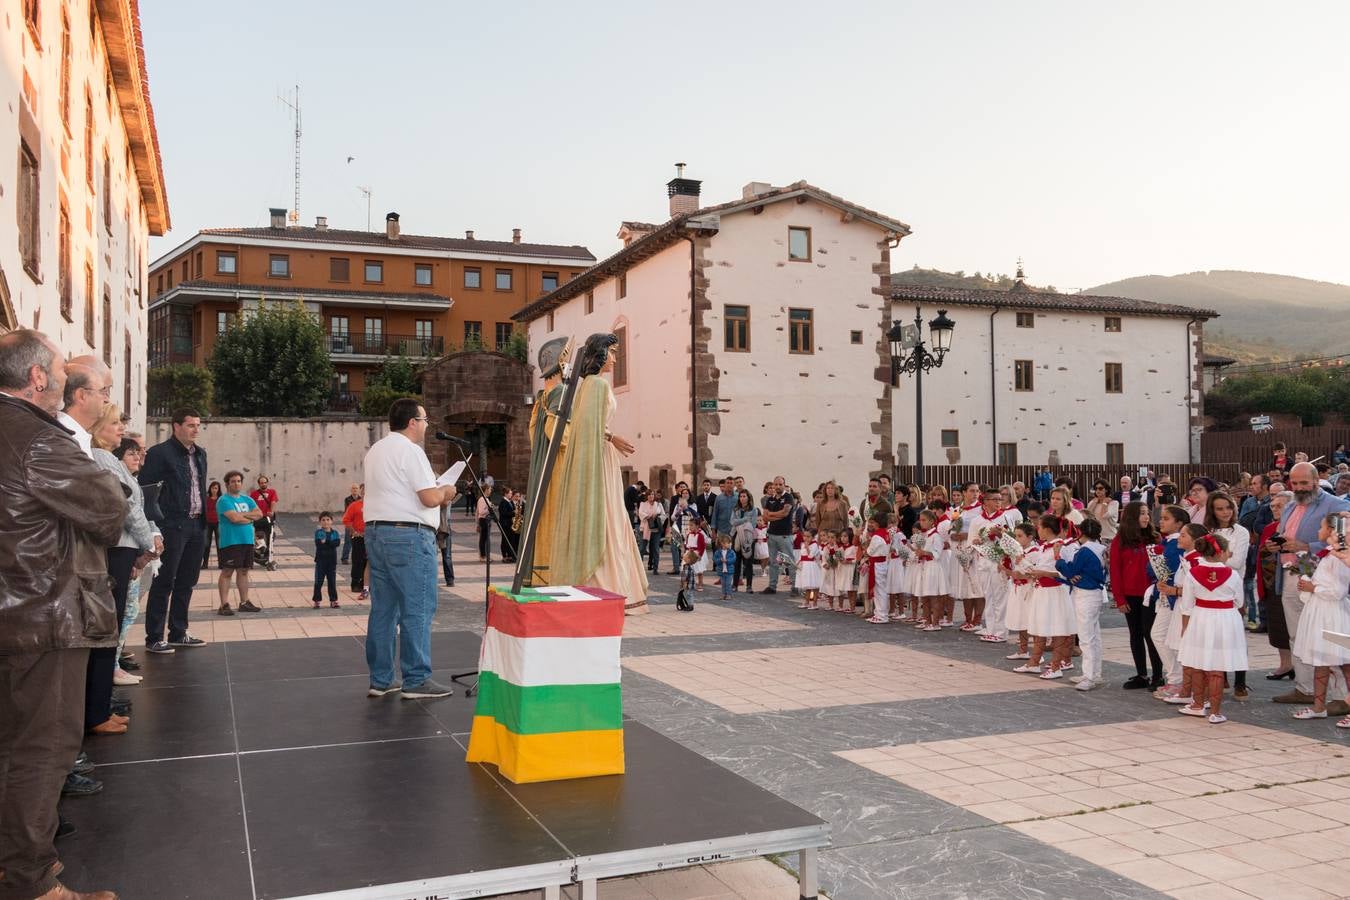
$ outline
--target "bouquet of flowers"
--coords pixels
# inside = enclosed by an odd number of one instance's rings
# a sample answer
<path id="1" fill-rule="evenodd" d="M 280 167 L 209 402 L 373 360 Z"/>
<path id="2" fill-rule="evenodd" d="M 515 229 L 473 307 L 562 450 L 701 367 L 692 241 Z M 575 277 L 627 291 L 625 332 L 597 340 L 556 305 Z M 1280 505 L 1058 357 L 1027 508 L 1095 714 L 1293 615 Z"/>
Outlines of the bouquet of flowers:
<path id="1" fill-rule="evenodd" d="M 914 560 L 915 556 L 912 546 L 906 543 L 902 543 L 892 548 L 895 557 L 907 565 Z"/>
<path id="2" fill-rule="evenodd" d="M 1319 559 L 1305 551 L 1295 552 L 1293 561 L 1282 565 L 1285 571 L 1293 577 L 1311 579 L 1319 563 Z"/>
<path id="3" fill-rule="evenodd" d="M 964 544 L 957 547 L 955 551 L 955 558 L 962 569 L 968 571 L 975 559 L 977 554 L 977 549 L 968 545 Z"/>
<path id="4" fill-rule="evenodd" d="M 927 535 L 920 530 L 911 536 L 909 543 L 910 548 L 917 553 L 925 550 L 927 542 Z"/>
<path id="5" fill-rule="evenodd" d="M 843 562 L 844 556 L 842 550 L 834 549 L 825 554 L 823 558 L 823 564 L 826 569 L 835 569 Z"/>
<path id="6" fill-rule="evenodd" d="M 1004 531 L 994 538 L 981 541 L 975 545 L 975 549 L 988 560 L 997 566 L 1004 566 L 1005 561 L 1017 558 L 1021 553 L 1021 547 L 1011 535 Z"/>
<path id="7" fill-rule="evenodd" d="M 856 532 L 863 527 L 864 523 L 857 507 L 850 507 L 847 512 L 847 516 L 848 526 Z"/>
<path id="8" fill-rule="evenodd" d="M 1150 567 L 1158 583 L 1162 584 L 1167 582 L 1172 578 L 1173 572 L 1165 557 L 1163 545 L 1156 545 L 1145 548 Z"/>

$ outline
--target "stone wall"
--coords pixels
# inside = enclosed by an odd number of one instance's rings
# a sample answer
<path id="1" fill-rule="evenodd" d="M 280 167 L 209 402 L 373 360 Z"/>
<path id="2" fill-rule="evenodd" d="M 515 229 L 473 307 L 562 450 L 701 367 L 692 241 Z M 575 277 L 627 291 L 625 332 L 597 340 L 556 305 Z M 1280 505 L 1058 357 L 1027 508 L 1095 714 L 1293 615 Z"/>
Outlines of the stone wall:
<path id="1" fill-rule="evenodd" d="M 422 374 L 423 398 L 429 419 L 427 450 L 434 469 L 439 473 L 461 457 L 456 449 L 430 438 L 438 429 L 474 440 L 478 447 L 471 462 L 479 475 L 490 473 L 497 481 L 523 491 L 528 483 L 530 452 L 528 425 L 534 391 L 530 367 L 504 354 L 487 351 L 468 351 L 449 355 L 438 360 L 426 369 Z M 492 452 L 484 444 L 481 426 L 505 425 L 506 442 L 505 451 Z"/>
<path id="2" fill-rule="evenodd" d="M 259 474 L 266 474 L 277 491 L 284 511 L 315 512 L 326 509 L 339 511 L 352 483 L 362 481 L 362 463 L 368 447 L 388 432 L 386 420 L 349 420 L 262 418 L 249 419 L 211 417 L 204 422 L 198 441 L 208 452 L 208 474 L 212 480 L 221 480 L 224 473 L 235 468 L 244 473 L 246 488 L 252 488 Z M 172 433 L 168 420 L 150 420 L 145 439 L 152 444 L 167 439 Z"/>

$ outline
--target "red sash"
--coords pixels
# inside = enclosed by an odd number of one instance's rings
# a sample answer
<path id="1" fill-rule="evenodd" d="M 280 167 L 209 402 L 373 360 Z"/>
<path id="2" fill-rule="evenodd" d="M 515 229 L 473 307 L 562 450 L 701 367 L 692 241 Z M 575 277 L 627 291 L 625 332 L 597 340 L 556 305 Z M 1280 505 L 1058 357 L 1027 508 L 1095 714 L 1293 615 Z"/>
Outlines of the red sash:
<path id="1" fill-rule="evenodd" d="M 1228 600 L 1214 600 L 1202 599 L 1196 598 L 1195 605 L 1200 608 L 1217 609 L 1231 609 L 1235 607 L 1234 601 Z"/>
<path id="2" fill-rule="evenodd" d="M 1053 588 L 1061 585 L 1061 582 L 1057 578 L 1037 577 L 1036 581 L 1037 587 L 1048 588 Z"/>

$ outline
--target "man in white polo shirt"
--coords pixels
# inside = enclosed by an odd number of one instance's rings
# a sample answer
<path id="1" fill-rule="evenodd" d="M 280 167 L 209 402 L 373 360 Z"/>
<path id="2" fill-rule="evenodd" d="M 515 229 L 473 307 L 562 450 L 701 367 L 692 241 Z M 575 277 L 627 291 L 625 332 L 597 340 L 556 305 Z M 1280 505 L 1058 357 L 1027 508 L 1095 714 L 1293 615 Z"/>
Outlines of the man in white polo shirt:
<path id="1" fill-rule="evenodd" d="M 451 695 L 452 689 L 431 681 L 430 633 L 437 602 L 437 555 L 436 534 L 441 509 L 457 496 L 454 486 L 438 486 L 422 444 L 428 427 L 425 409 L 413 398 L 401 398 L 392 404 L 389 414 L 390 433 L 371 447 L 364 460 L 366 547 L 370 570 L 371 605 L 366 638 L 366 654 L 370 677 L 368 696 L 377 698 L 401 689 L 403 699 L 439 698 Z M 395 682 L 394 663 L 397 648 L 403 683 Z"/>

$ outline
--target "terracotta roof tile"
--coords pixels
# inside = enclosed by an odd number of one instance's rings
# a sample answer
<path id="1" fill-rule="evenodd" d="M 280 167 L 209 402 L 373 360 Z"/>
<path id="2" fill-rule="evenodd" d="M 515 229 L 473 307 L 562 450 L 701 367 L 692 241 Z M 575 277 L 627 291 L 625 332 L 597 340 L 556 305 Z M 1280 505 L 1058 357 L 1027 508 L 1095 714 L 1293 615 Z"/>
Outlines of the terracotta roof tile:
<path id="1" fill-rule="evenodd" d="M 1083 294 L 1064 294 L 1043 292 L 986 290 L 908 285 L 894 285 L 891 290 L 891 299 L 902 301 L 925 301 L 937 304 L 986 307 L 998 306 L 1031 310 L 1040 309 L 1085 312 L 1118 313 L 1133 315 L 1209 319 L 1218 317 L 1217 311 L 1180 305 L 1164 304 L 1130 298 L 1100 296 Z"/>

